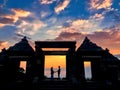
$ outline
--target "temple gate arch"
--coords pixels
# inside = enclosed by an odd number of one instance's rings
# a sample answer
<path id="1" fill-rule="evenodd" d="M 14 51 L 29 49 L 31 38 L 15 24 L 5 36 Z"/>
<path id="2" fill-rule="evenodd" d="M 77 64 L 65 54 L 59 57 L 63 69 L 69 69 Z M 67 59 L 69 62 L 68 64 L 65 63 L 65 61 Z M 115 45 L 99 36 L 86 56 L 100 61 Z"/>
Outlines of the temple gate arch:
<path id="1" fill-rule="evenodd" d="M 44 58 L 45 60 L 45 55 L 66 55 L 66 78 L 68 78 L 73 74 L 74 74 L 73 70 L 74 66 L 74 63 L 73 63 L 75 59 L 75 46 L 76 42 L 74 41 L 36 41 L 35 43 L 36 47 L 35 45 L 36 53 L 36 63 L 35 68 L 36 66 L 35 70 L 36 68 L 35 72 L 36 70 L 36 76 L 39 76 L 40 79 L 43 79 L 44 77 L 44 65 L 45 61 Z M 51 50 L 53 51 L 45 51 L 41 49 L 43 48 L 68 48 L 68 51 L 60 51 L 62 50 L 57 51 Z"/>

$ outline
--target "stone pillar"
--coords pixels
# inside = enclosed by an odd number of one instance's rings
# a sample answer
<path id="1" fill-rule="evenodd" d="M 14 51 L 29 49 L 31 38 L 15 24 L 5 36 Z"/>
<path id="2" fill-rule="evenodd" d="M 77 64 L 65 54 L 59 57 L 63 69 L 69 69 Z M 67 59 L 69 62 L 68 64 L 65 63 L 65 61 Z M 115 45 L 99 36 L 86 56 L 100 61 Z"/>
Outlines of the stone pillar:
<path id="1" fill-rule="evenodd" d="M 79 71 L 78 75 L 80 76 L 78 77 L 80 81 L 84 81 L 85 79 L 85 73 L 84 69 L 85 71 L 84 64 L 84 59 L 83 58 L 79 58 L 79 63 L 77 63 L 78 65 L 78 70 L 79 68 L 78 72 Z"/>
<path id="2" fill-rule="evenodd" d="M 35 71 L 36 75 L 35 76 L 39 77 L 41 79 L 45 78 L 44 77 L 44 56 L 43 52 L 41 48 L 38 48 L 40 47 L 36 45 L 36 59 L 35 63 L 36 61 L 35 68 L 36 70 Z"/>
<path id="3" fill-rule="evenodd" d="M 92 80 L 97 81 L 101 81 L 103 77 L 101 77 L 103 73 L 102 74 L 101 66 L 102 62 L 99 62 L 102 60 L 99 58 L 92 58 L 91 65 L 92 76 Z"/>
<path id="4" fill-rule="evenodd" d="M 69 49 L 67 54 L 66 57 L 66 78 L 70 79 L 71 77 L 75 76 L 76 66 L 75 52 L 75 47 L 73 47 Z"/>
<path id="5" fill-rule="evenodd" d="M 34 70 L 32 62 L 33 59 L 32 58 L 28 58 L 26 61 L 26 80 L 32 80 L 34 76 L 33 73 L 34 75 L 33 68 Z"/>
<path id="6" fill-rule="evenodd" d="M 76 76 L 78 80 L 83 81 L 85 80 L 85 76 L 84 67 L 84 58 L 81 56 L 83 56 L 83 52 L 82 51 L 78 51 L 77 53 L 76 51 L 76 61 L 77 59 L 76 63 L 77 61 L 76 65 L 77 67 L 76 72 Z"/>

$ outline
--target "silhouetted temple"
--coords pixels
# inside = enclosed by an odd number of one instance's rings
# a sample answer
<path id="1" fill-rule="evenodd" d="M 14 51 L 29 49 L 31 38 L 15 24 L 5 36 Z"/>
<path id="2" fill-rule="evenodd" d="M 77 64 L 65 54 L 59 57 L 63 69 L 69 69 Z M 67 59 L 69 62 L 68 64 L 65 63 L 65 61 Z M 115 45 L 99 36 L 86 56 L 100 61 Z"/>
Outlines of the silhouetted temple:
<path id="1" fill-rule="evenodd" d="M 44 78 L 44 71 L 45 55 L 66 55 L 66 79 L 69 80 L 73 80 L 73 78 L 78 82 L 82 82 L 86 80 L 85 77 L 85 71 L 84 62 L 89 61 L 91 64 L 92 81 L 103 81 L 118 82 L 120 78 L 120 60 L 111 54 L 110 54 L 108 49 L 105 49 L 105 50 L 98 46 L 94 43 L 90 41 L 87 37 L 85 39 L 79 48 L 76 51 L 76 45 L 75 47 L 76 42 L 74 41 L 35 41 L 35 50 L 29 45 L 28 41 L 25 36 L 21 41 L 17 43 L 13 46 L 8 48 L 7 50 L 5 49 L 2 50 L 0 54 L 0 80 L 3 81 L 7 81 L 21 79 L 21 76 L 23 80 L 33 81 L 34 77 L 39 77 L 39 80 L 43 80 Z M 68 51 L 45 51 L 41 49 L 44 48 L 68 48 Z M 22 61 L 26 61 L 26 73 L 22 74 L 21 73 L 20 62 Z"/>
<path id="2" fill-rule="evenodd" d="M 82 44 L 81 45 L 76 52 L 76 57 L 77 65 L 75 66 L 79 66 L 77 68 L 78 73 L 77 74 L 76 73 L 77 77 L 81 79 L 82 78 L 84 79 L 85 78 L 84 75 L 85 77 L 84 72 L 84 67 L 83 65 L 84 61 L 90 61 L 91 63 L 92 79 L 93 80 L 108 80 L 112 81 L 117 80 L 119 79 L 119 75 L 120 69 L 119 63 L 120 61 L 115 57 L 111 54 L 110 54 L 108 49 L 104 50 L 100 47 L 93 43 L 86 37 Z M 78 76 L 79 74 L 82 76 Z"/>

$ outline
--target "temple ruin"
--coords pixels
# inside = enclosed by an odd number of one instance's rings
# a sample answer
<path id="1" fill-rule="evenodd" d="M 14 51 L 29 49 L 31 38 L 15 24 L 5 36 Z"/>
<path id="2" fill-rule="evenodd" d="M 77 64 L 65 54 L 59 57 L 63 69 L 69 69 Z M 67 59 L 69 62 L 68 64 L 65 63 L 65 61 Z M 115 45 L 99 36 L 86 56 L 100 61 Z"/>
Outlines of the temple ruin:
<path id="1" fill-rule="evenodd" d="M 89 61 L 91 64 L 91 73 L 92 75 L 91 80 L 94 81 L 105 81 L 116 82 L 120 80 L 120 60 L 116 57 L 111 54 L 108 49 L 103 49 L 99 46 L 92 42 L 86 37 L 83 42 L 77 50 L 76 49 L 76 42 L 74 41 L 35 41 L 35 51 L 31 46 L 25 36 L 21 41 L 12 46 L 7 49 L 3 49 L 0 54 L 0 80 L 3 81 L 7 81 L 21 79 L 22 76 L 21 74 L 20 76 L 20 62 L 22 61 L 26 61 L 26 73 L 24 73 L 24 78 L 22 78 L 24 80 L 31 81 L 35 78 L 33 77 L 39 77 L 39 81 L 40 80 L 46 79 L 44 77 L 44 71 L 45 55 L 66 55 L 66 80 L 72 80 L 73 78 L 78 82 L 82 82 L 86 80 L 85 77 L 85 70 L 84 63 L 85 61 Z M 68 48 L 68 50 L 66 51 L 61 50 L 57 51 L 51 50 L 53 51 L 45 51 L 41 49 L 43 48 Z"/>

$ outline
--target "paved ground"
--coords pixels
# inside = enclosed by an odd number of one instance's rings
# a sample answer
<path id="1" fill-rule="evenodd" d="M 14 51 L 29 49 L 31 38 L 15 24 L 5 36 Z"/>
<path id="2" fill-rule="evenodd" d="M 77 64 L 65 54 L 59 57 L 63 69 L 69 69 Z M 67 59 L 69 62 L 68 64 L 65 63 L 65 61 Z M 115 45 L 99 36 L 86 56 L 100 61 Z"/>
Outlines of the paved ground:
<path id="1" fill-rule="evenodd" d="M 69 81 L 65 80 L 53 79 L 55 80 L 45 79 L 47 80 L 40 81 L 36 83 L 32 84 L 34 83 L 26 82 L 28 83 L 19 81 L 15 82 L 4 82 L 0 84 L 0 90 L 29 90 L 27 89 L 34 90 L 105 90 L 103 89 L 110 90 L 120 90 L 120 83 L 113 83 L 115 84 L 110 83 L 106 84 L 102 82 L 89 82 L 91 81 L 87 82 L 81 83 L 77 85 L 74 84 Z"/>

